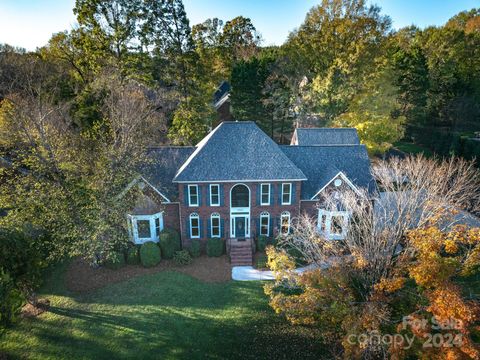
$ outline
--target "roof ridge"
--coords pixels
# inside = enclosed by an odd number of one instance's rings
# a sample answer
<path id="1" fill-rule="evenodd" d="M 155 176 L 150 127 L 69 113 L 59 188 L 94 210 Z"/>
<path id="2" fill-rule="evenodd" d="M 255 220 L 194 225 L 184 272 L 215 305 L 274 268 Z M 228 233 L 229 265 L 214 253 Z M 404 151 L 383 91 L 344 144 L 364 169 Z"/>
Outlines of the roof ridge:
<path id="1" fill-rule="evenodd" d="M 296 130 L 356 130 L 356 128 L 354 127 L 338 127 L 340 128 L 332 127 L 311 127 L 309 128 L 296 128 Z"/>

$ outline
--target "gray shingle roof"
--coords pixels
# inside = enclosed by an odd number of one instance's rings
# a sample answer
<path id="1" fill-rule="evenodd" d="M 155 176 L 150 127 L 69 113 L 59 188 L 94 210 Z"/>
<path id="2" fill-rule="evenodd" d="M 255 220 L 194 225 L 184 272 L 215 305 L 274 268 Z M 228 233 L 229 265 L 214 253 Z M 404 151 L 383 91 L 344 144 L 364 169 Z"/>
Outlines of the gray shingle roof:
<path id="1" fill-rule="evenodd" d="M 293 137 L 297 140 L 295 145 L 305 146 L 320 145 L 359 145 L 360 143 L 356 128 L 297 128 Z"/>
<path id="2" fill-rule="evenodd" d="M 374 188 L 374 182 L 370 170 L 370 163 L 365 145 L 331 145 L 329 146 L 281 146 L 282 150 L 303 173 L 307 176 L 308 180 L 303 183 L 302 188 L 302 199 L 309 200 L 321 189 L 341 171 L 358 188 L 362 187 L 367 188 L 371 192 Z"/>
<path id="3" fill-rule="evenodd" d="M 149 149 L 147 154 L 148 160 L 145 164 L 143 164 L 140 170 L 141 175 L 153 186 L 170 200 L 173 201 L 178 198 L 178 187 L 172 181 L 177 171 L 194 151 L 196 147 L 164 146 L 166 147 L 161 147 Z"/>
<path id="4" fill-rule="evenodd" d="M 294 165 L 277 144 L 260 129 L 254 122 L 248 121 L 223 122 L 198 144 L 195 151 L 180 169 L 174 179 L 175 182 L 227 181 L 254 180 L 300 180 L 306 178 L 300 169 Z"/>

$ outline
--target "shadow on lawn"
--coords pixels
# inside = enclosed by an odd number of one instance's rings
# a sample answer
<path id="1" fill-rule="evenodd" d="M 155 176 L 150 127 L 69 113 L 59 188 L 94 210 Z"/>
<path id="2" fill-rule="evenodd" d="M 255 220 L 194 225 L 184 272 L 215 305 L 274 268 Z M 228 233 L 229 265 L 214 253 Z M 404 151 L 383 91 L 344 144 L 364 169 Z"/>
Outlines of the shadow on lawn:
<path id="1" fill-rule="evenodd" d="M 172 359 L 325 359 L 328 353 L 321 343 L 318 330 L 289 325 L 268 306 L 268 300 L 263 293 L 263 284 L 258 282 L 204 283 L 184 274 L 172 272 L 164 272 L 139 277 L 120 283 L 116 283 L 88 294 L 70 294 L 60 287 L 51 293 L 64 297 L 52 304 L 48 315 L 20 324 L 18 337 L 34 337 L 39 345 L 33 350 L 40 357 L 85 358 L 106 359 L 117 358 Z M 17 356 L 18 352 L 13 352 L 14 357 L 38 357 L 34 356 Z M 16 345 L 18 351 L 24 350 L 20 344 Z"/>

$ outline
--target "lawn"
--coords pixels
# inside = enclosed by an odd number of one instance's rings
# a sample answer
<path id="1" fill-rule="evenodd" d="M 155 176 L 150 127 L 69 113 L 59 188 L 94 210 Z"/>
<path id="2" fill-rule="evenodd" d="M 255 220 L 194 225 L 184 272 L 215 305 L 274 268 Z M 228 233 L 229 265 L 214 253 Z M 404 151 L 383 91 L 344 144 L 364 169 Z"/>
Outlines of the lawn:
<path id="1" fill-rule="evenodd" d="M 426 157 L 430 157 L 434 156 L 432 150 L 417 144 L 406 142 L 398 142 L 394 144 L 394 147 L 403 152 L 409 154 L 418 154 L 423 153 Z"/>
<path id="2" fill-rule="evenodd" d="M 67 291 L 64 285 L 63 276 L 66 266 L 61 266 L 52 273 L 41 292 L 42 297 L 47 297 L 52 302 L 49 311 L 35 318 L 21 320 L 0 339 L 0 352 L 12 358 L 54 359 L 109 359 L 116 358 L 167 359 L 326 359 L 325 351 L 320 344 L 318 333 L 313 329 L 290 326 L 269 308 L 267 299 L 263 293 L 262 282 L 244 282 L 206 283 L 184 274 L 172 271 L 164 271 L 148 275 L 139 276 L 123 282 L 112 284 L 92 292 L 78 294 Z"/>

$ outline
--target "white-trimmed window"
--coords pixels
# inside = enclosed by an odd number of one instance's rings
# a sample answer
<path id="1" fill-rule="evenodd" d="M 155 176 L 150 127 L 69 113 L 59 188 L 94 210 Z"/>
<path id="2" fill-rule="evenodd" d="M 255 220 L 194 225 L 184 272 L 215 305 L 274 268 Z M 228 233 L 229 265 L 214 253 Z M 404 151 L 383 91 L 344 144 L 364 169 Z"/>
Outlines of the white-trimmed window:
<path id="1" fill-rule="evenodd" d="M 218 213 L 212 213 L 211 216 L 210 221 L 210 225 L 211 237 L 213 238 L 217 238 L 221 237 L 221 232 L 220 227 L 221 229 L 220 220 L 221 222 L 220 214 Z"/>
<path id="2" fill-rule="evenodd" d="M 197 213 L 193 213 L 189 215 L 190 234 L 190 238 L 194 239 L 195 238 L 200 238 L 200 219 L 198 214 Z"/>
<path id="3" fill-rule="evenodd" d="M 290 233 L 290 213 L 287 211 L 283 211 L 285 212 L 282 212 L 280 220 L 281 220 L 281 223 L 280 232 L 282 235 L 286 235 Z"/>
<path id="4" fill-rule="evenodd" d="M 260 235 L 265 236 L 270 236 L 270 214 L 267 212 L 262 212 L 260 215 L 260 229 L 259 231 Z"/>
<path id="5" fill-rule="evenodd" d="M 210 206 L 220 206 L 220 186 L 217 184 L 211 184 L 209 185 L 210 189 Z"/>
<path id="6" fill-rule="evenodd" d="M 269 183 L 265 183 L 267 184 L 261 184 L 260 193 L 260 205 L 270 205 L 270 191 L 271 187 Z"/>
<path id="7" fill-rule="evenodd" d="M 341 240 L 345 238 L 347 231 L 348 224 L 349 218 L 349 212 L 345 211 L 331 211 L 320 209 L 318 217 L 318 231 L 322 234 L 328 239 L 333 240 Z"/>
<path id="8" fill-rule="evenodd" d="M 189 206 L 199 206 L 199 196 L 198 185 L 188 185 L 188 196 Z"/>
<path id="9" fill-rule="evenodd" d="M 158 242 L 160 232 L 163 230 L 163 214 L 161 213 L 151 215 L 129 215 L 129 230 L 133 239 L 134 243 L 141 244 L 148 241 Z"/>
<path id="10" fill-rule="evenodd" d="M 282 205 L 289 205 L 291 204 L 292 192 L 292 184 L 290 183 L 282 183 L 282 197 L 281 201 Z"/>

